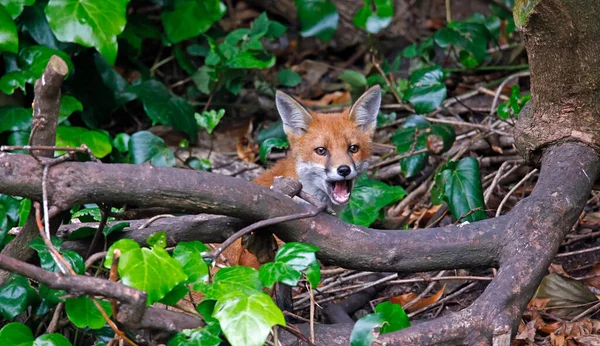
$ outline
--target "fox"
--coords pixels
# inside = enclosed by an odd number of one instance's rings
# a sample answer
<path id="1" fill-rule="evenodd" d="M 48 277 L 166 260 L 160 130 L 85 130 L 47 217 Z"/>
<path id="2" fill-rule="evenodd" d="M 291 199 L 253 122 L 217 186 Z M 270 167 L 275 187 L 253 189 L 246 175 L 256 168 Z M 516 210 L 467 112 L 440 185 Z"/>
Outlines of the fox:
<path id="1" fill-rule="evenodd" d="M 373 136 L 375 132 L 377 119 L 381 102 L 381 88 L 375 85 L 362 94 L 350 108 L 338 113 L 319 113 L 309 110 L 291 96 L 281 91 L 277 91 L 275 99 L 276 107 L 283 123 L 283 129 L 288 138 L 290 148 L 285 158 L 281 159 L 271 168 L 253 180 L 256 184 L 269 187 L 273 184 L 275 177 L 282 176 L 298 180 L 303 185 L 303 190 L 327 205 L 329 210 L 339 213 L 350 200 L 355 179 L 368 168 L 368 160 L 371 156 Z M 241 241 L 237 241 L 223 252 L 231 265 L 242 265 L 259 268 L 260 264 L 254 256 L 242 246 Z"/>

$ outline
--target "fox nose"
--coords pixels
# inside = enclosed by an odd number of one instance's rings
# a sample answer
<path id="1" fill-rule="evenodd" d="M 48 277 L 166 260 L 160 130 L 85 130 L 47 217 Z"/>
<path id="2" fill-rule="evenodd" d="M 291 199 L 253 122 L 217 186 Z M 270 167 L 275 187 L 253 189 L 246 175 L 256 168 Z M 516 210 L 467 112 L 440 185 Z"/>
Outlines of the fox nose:
<path id="1" fill-rule="evenodd" d="M 351 168 L 347 165 L 340 165 L 337 169 L 337 173 L 341 176 L 345 177 L 349 175 L 351 172 Z"/>

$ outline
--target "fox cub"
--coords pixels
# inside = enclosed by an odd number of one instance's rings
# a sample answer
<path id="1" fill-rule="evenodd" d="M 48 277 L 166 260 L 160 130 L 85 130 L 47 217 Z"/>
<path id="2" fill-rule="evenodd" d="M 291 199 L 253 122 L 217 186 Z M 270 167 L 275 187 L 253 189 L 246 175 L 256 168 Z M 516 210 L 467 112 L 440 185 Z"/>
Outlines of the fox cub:
<path id="1" fill-rule="evenodd" d="M 276 95 L 276 105 L 283 122 L 283 126 L 290 144 L 290 150 L 286 158 L 279 160 L 273 167 L 257 178 L 252 182 L 265 186 L 271 186 L 276 176 L 284 176 L 299 180 L 302 184 L 303 190 L 327 204 L 329 208 L 337 212 L 341 211 L 350 198 L 354 180 L 360 174 L 366 170 L 371 152 L 372 137 L 376 128 L 376 121 L 381 101 L 381 91 L 379 86 L 374 86 L 365 92 L 352 107 L 340 113 L 318 113 L 310 111 L 290 96 L 280 91 Z M 243 249 L 241 241 L 238 241 L 223 252 L 231 265 L 244 265 L 257 268 L 261 266 L 255 257 L 247 250 Z"/>
<path id="2" fill-rule="evenodd" d="M 371 154 L 371 142 L 376 126 L 376 122 L 381 100 L 380 86 L 374 86 L 365 92 L 352 107 L 340 113 L 319 113 L 311 112 L 290 96 L 280 91 L 276 95 L 276 105 L 283 122 L 283 126 L 290 143 L 290 150 L 286 158 L 280 160 L 269 170 L 254 180 L 258 185 L 271 186 L 275 176 L 285 176 L 299 180 L 302 184 L 303 190 L 327 204 L 334 210 L 339 211 L 349 201 L 353 185 L 354 179 L 368 168 L 367 161 Z"/>

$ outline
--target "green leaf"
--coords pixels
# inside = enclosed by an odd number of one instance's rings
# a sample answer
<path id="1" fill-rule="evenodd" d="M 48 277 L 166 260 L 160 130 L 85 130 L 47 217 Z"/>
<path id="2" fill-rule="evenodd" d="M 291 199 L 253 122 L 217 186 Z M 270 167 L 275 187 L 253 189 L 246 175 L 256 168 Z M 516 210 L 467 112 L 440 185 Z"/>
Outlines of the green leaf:
<path id="1" fill-rule="evenodd" d="M 132 164 L 141 164 L 150 161 L 151 164 L 155 166 L 175 166 L 175 158 L 173 153 L 167 146 L 162 139 L 147 131 L 141 131 L 131 135 L 129 142 L 129 151 L 131 155 Z"/>
<path id="2" fill-rule="evenodd" d="M 383 315 L 380 313 L 372 313 L 374 314 L 369 314 L 359 319 L 355 324 L 351 333 L 350 340 L 351 346 L 370 346 L 375 339 L 376 335 L 372 332 L 374 328 L 381 327 L 384 322 L 383 319 Z"/>
<path id="3" fill-rule="evenodd" d="M 8 13 L 11 15 L 12 19 L 15 19 L 22 13 L 24 6 L 30 6 L 34 4 L 36 0 L 0 0 L 0 5 L 3 5 Z"/>
<path id="4" fill-rule="evenodd" d="M 330 0 L 295 0 L 295 4 L 298 9 L 298 17 L 301 27 L 301 36 L 306 37 L 315 36 L 324 41 L 329 41 L 333 36 L 338 25 L 339 19 L 339 15 L 335 6 Z"/>
<path id="5" fill-rule="evenodd" d="M 461 61 L 465 67 L 470 68 L 474 67 L 484 62 L 487 55 L 486 51 L 489 37 L 489 32 L 483 24 L 472 22 L 459 22 L 455 21 L 448 24 L 448 26 L 437 31 L 434 36 L 435 41 L 440 47 L 445 48 L 452 46 L 459 48 L 461 56 Z"/>
<path id="6" fill-rule="evenodd" d="M 315 288 L 316 288 L 321 280 L 321 268 L 318 261 L 315 261 L 310 264 L 309 265 L 305 272 L 306 276 L 307 279 L 314 289 Z"/>
<path id="7" fill-rule="evenodd" d="M 34 341 L 34 337 L 32 331 L 26 325 L 16 322 L 5 324 L 5 326 L 0 330 L 0 345 L 23 346 L 32 346 Z"/>
<path id="8" fill-rule="evenodd" d="M 207 264 L 203 259 L 201 255 L 202 252 L 208 252 L 211 250 L 205 245 L 198 241 L 193 241 L 189 242 L 179 242 L 173 251 L 173 258 L 180 262 L 184 272 L 188 277 L 186 283 L 191 284 L 200 283 L 204 283 L 208 281 L 209 273 L 209 269 Z"/>
<path id="9" fill-rule="evenodd" d="M 232 59 L 228 60 L 227 66 L 234 69 L 252 69 L 250 68 L 265 69 L 270 68 L 275 65 L 276 60 L 275 56 L 273 56 L 260 52 L 257 53 L 249 51 L 243 51 L 238 54 L 234 55 Z"/>
<path id="10" fill-rule="evenodd" d="M 55 54 L 65 61 L 68 67 L 69 71 L 73 70 L 74 66 L 68 54 L 62 51 L 43 46 L 35 45 L 37 46 L 32 46 L 22 49 L 19 53 L 19 64 L 23 70 L 27 72 L 30 77 L 28 83 L 34 83 L 36 79 L 40 78 L 45 70 L 50 59 Z"/>
<path id="11" fill-rule="evenodd" d="M 136 250 L 140 248 L 138 243 L 130 239 L 121 239 L 116 242 L 107 250 L 107 254 L 104 263 L 105 268 L 109 269 L 111 268 L 114 252 L 115 250 L 120 249 L 121 255 L 130 251 Z"/>
<path id="12" fill-rule="evenodd" d="M 267 139 L 261 143 L 260 148 L 260 158 L 263 163 L 266 162 L 266 156 L 270 153 L 273 148 L 281 149 L 285 149 L 289 148 L 289 143 L 287 139 L 273 138 L 269 138 Z"/>
<path id="13" fill-rule="evenodd" d="M 53 258 L 49 250 L 41 237 L 37 237 L 30 242 L 29 247 L 36 250 L 40 259 L 41 267 L 46 270 L 54 272 L 60 272 L 60 270 Z M 61 250 L 63 251 L 59 251 L 70 266 L 78 274 L 83 274 L 85 271 L 85 265 L 82 257 L 77 253 L 71 250 Z M 53 246 L 58 250 L 60 250 L 61 242 L 59 238 L 53 236 L 51 239 Z"/>
<path id="14" fill-rule="evenodd" d="M 380 329 L 380 333 L 383 334 L 389 333 L 410 327 L 409 317 L 404 310 L 401 305 L 388 302 L 384 302 L 378 305 L 377 305 L 375 309 L 376 313 L 380 313 L 384 322 Z"/>
<path id="15" fill-rule="evenodd" d="M 189 290 L 187 286 L 183 284 L 179 284 L 176 286 L 159 301 L 161 303 L 167 305 L 171 305 L 171 306 L 175 305 L 184 297 L 189 294 Z"/>
<path id="16" fill-rule="evenodd" d="M 73 231 L 68 234 L 67 240 L 71 241 L 75 240 L 79 240 L 87 238 L 94 236 L 97 231 L 97 229 L 93 227 L 81 227 Z"/>
<path id="17" fill-rule="evenodd" d="M 19 131 L 28 130 L 31 126 L 31 122 L 33 118 L 31 109 L 26 109 L 22 107 L 18 106 L 5 106 L 0 108 L 0 133 L 8 131 Z"/>
<path id="18" fill-rule="evenodd" d="M 34 79 L 28 72 L 24 71 L 12 71 L 3 75 L 0 79 L 0 91 L 11 96 L 17 88 L 25 91 L 26 86 L 27 82 Z"/>
<path id="19" fill-rule="evenodd" d="M 338 77 L 343 81 L 349 84 L 352 90 L 361 90 L 367 87 L 367 80 L 365 76 L 361 73 L 353 70 L 346 70 Z"/>
<path id="20" fill-rule="evenodd" d="M 283 129 L 283 123 L 281 120 L 274 123 L 269 124 L 266 128 L 261 129 L 258 134 L 257 140 L 260 144 L 269 138 L 278 138 L 283 140 L 287 140 L 287 137 Z"/>
<path id="21" fill-rule="evenodd" d="M 91 218 L 92 219 L 88 221 L 93 221 L 99 222 L 100 221 L 102 217 L 101 213 L 100 208 L 96 207 L 89 207 L 80 210 L 72 214 L 71 219 L 79 219 L 79 221 L 84 222 Z"/>
<path id="22" fill-rule="evenodd" d="M 124 230 L 125 228 L 130 226 L 130 223 L 128 222 L 120 222 L 109 226 L 108 225 L 104 228 L 103 233 L 106 237 L 107 236 L 114 232 L 120 232 Z"/>
<path id="23" fill-rule="evenodd" d="M 167 36 L 173 43 L 177 43 L 187 39 L 195 37 L 205 32 L 217 21 L 223 17 L 227 9 L 225 5 L 219 0 L 174 0 L 174 5 L 172 10 L 165 10 L 161 15 L 162 20 Z"/>
<path id="24" fill-rule="evenodd" d="M 224 295 L 217 303 L 215 307 L 214 317 L 217 318 L 227 339 L 232 346 L 262 346 L 270 332 L 271 327 L 277 324 L 285 326 L 286 324 L 282 313 L 272 300 L 267 294 L 260 292 L 254 292 L 248 295 L 244 292 L 236 291 Z"/>
<path id="25" fill-rule="evenodd" d="M 317 247 L 307 244 L 295 242 L 291 242 L 283 245 L 278 251 L 273 262 L 264 264 L 259 271 L 259 278 L 266 287 L 271 288 L 275 282 L 281 282 L 291 286 L 296 286 L 302 275 L 303 271 L 307 270 L 307 278 L 310 274 L 311 284 L 316 281 L 315 288 L 320 280 L 320 267 L 316 258 L 315 253 L 318 249 Z"/>
<path id="26" fill-rule="evenodd" d="M 219 324 L 215 323 L 210 323 L 205 327 L 201 328 L 184 330 L 178 333 L 168 341 L 167 346 L 196 346 L 200 345 L 205 346 L 216 346 L 220 345 L 222 341 L 219 337 L 221 330 Z"/>
<path id="27" fill-rule="evenodd" d="M 28 279 L 11 273 L 9 280 L 0 289 L 0 314 L 8 320 L 12 320 L 18 315 L 26 310 L 30 304 L 36 300 L 37 294 L 33 288 L 31 287 Z M 0 331 L 0 339 L 2 339 L 1 335 Z M 0 344 L 5 345 L 5 343 L 0 343 Z"/>
<path id="28" fill-rule="evenodd" d="M 198 90 L 205 94 L 210 94 L 210 86 L 211 78 L 209 74 L 213 69 L 210 66 L 204 65 L 197 70 L 191 77 L 192 81 L 197 85 Z"/>
<path id="29" fill-rule="evenodd" d="M 202 128 L 206 129 L 210 135 L 214 129 L 219 123 L 225 113 L 225 109 L 220 109 L 218 112 L 214 110 L 204 111 L 200 114 L 201 113 L 195 113 L 194 115 L 197 125 Z"/>
<path id="30" fill-rule="evenodd" d="M 211 163 L 208 159 L 202 158 L 191 157 L 186 160 L 186 164 L 190 167 L 197 170 L 206 171 L 211 171 L 212 167 Z"/>
<path id="31" fill-rule="evenodd" d="M 146 243 L 151 247 L 156 247 L 164 249 L 167 245 L 167 240 L 166 231 L 160 231 L 151 235 L 146 239 Z"/>
<path id="32" fill-rule="evenodd" d="M 375 180 L 369 180 L 365 173 L 357 178 L 348 204 L 341 214 L 341 219 L 347 222 L 359 225 L 368 226 L 372 224 L 377 218 L 381 209 L 390 204 L 397 202 L 406 195 L 406 191 L 401 186 L 390 186 L 385 183 Z"/>
<path id="33" fill-rule="evenodd" d="M 259 272 L 259 276 L 261 280 L 265 287 L 270 288 L 277 282 L 281 282 L 286 284 L 290 286 L 296 286 L 301 278 L 302 276 L 302 272 L 297 270 L 285 263 L 279 262 L 270 262 L 261 266 Z"/>
<path id="34" fill-rule="evenodd" d="M 510 101 L 505 101 L 507 102 L 501 103 L 498 107 L 497 112 L 500 118 L 505 120 L 509 118 L 511 115 L 512 114 L 510 105 Z"/>
<path id="35" fill-rule="evenodd" d="M 196 139 L 198 129 L 193 117 L 194 111 L 192 107 L 186 100 L 171 93 L 164 84 L 156 80 L 147 80 L 139 85 L 128 88 L 128 91 L 136 95 L 143 103 L 145 111 L 154 124 L 158 123 L 172 126 L 176 129 L 187 133 L 193 141 Z"/>
<path id="36" fill-rule="evenodd" d="M 18 213 L 19 217 L 19 221 L 18 226 L 21 227 L 24 225 L 29 215 L 31 207 L 31 200 L 29 199 L 23 199 L 20 204 Z"/>
<path id="37" fill-rule="evenodd" d="M 109 154 L 112 150 L 112 144 L 109 136 L 104 132 L 97 130 L 89 130 L 85 128 L 61 125 L 57 127 L 57 132 L 56 145 L 59 146 L 80 147 L 83 143 L 90 149 L 93 155 L 99 158 L 102 158 Z"/>
<path id="38" fill-rule="evenodd" d="M 61 95 L 60 106 L 58 122 L 59 124 L 63 122 L 76 111 L 83 111 L 83 106 L 79 100 L 72 96 L 68 95 Z"/>
<path id="39" fill-rule="evenodd" d="M 50 25 L 57 39 L 64 42 L 74 42 L 86 47 L 95 47 L 105 58 L 110 65 L 114 65 L 117 55 L 118 46 L 116 37 L 124 30 L 126 22 L 126 8 L 129 0 L 106 0 L 102 1 L 88 0 L 50 0 L 45 11 Z"/>
<path id="40" fill-rule="evenodd" d="M 142 290 L 146 291 L 148 295 L 148 299 L 147 304 L 149 305 L 160 300 L 178 284 L 183 282 L 187 279 L 187 275 L 183 272 L 181 264 L 170 256 L 163 248 L 157 247 L 150 249 L 137 246 L 127 243 L 127 249 L 121 249 L 122 253 L 118 265 L 118 270 L 123 284 Z M 110 249 L 113 249 L 117 241 Z"/>
<path id="41" fill-rule="evenodd" d="M 268 36 L 272 37 L 273 38 L 278 38 L 280 37 L 286 32 L 287 28 L 282 24 L 276 21 L 271 20 L 270 22 L 269 20 Z"/>
<path id="42" fill-rule="evenodd" d="M 60 334 L 56 333 L 52 334 L 45 334 L 40 336 L 34 341 L 33 346 L 72 346 L 72 345 L 67 338 Z"/>
<path id="43" fill-rule="evenodd" d="M 0 3 L 0 52 L 8 52 L 16 54 L 18 53 L 19 40 L 18 38 L 16 25 L 7 9 L 2 5 Z"/>
<path id="44" fill-rule="evenodd" d="M 436 109 L 445 100 L 447 92 L 446 87 L 443 81 L 443 72 L 441 66 L 432 66 L 414 71 L 411 75 L 409 88 L 406 93 L 406 98 L 414 105 L 416 113 L 421 114 L 430 112 Z"/>
<path id="45" fill-rule="evenodd" d="M 441 191 L 441 199 L 446 201 L 453 216 L 458 221 L 464 221 L 475 222 L 487 218 L 483 196 L 483 191 L 480 177 L 478 161 L 473 158 L 468 157 L 460 160 L 459 162 L 451 161 L 442 166 L 435 177 L 435 184 Z"/>
<path id="46" fill-rule="evenodd" d="M 65 305 L 65 311 L 70 321 L 79 328 L 84 328 L 88 327 L 92 329 L 101 329 L 106 323 L 106 321 L 90 297 L 86 296 L 81 296 L 83 297 L 67 299 Z M 107 301 L 97 300 L 104 311 L 109 317 L 112 316 L 112 311 L 110 302 Z"/>
<path id="47" fill-rule="evenodd" d="M 302 79 L 298 73 L 292 70 L 288 69 L 282 69 L 275 77 L 275 78 L 278 84 L 281 85 L 289 87 L 293 87 L 299 84 L 302 80 Z"/>
<path id="48" fill-rule="evenodd" d="M 129 146 L 130 136 L 126 133 L 120 133 L 116 135 L 114 140 L 113 141 L 113 147 L 117 149 L 120 153 L 126 153 L 129 149 L 128 144 Z"/>
<path id="49" fill-rule="evenodd" d="M 69 46 L 74 46 L 74 44 L 70 44 L 59 42 L 53 34 L 45 14 L 44 12 L 47 2 L 38 2 L 33 6 L 25 8 L 22 15 L 20 16 L 19 21 L 22 25 L 22 31 L 29 34 L 37 44 L 55 49 L 61 49 L 66 48 Z"/>
<path id="50" fill-rule="evenodd" d="M 193 285 L 193 289 L 198 290 L 205 294 L 205 300 L 221 300 L 224 295 L 233 292 L 240 292 L 246 295 L 249 295 L 260 290 L 263 286 L 259 276 L 259 272 L 253 268 L 241 266 L 234 266 L 220 269 L 213 278 L 213 281 L 211 285 L 199 284 Z"/>
<path id="51" fill-rule="evenodd" d="M 354 16 L 353 21 L 354 25 L 362 29 L 364 29 L 368 32 L 374 34 L 378 33 L 385 28 L 391 23 L 394 12 L 394 5 L 393 0 L 364 0 L 364 5 Z M 373 12 L 372 5 L 374 3 L 376 10 L 377 11 Z"/>

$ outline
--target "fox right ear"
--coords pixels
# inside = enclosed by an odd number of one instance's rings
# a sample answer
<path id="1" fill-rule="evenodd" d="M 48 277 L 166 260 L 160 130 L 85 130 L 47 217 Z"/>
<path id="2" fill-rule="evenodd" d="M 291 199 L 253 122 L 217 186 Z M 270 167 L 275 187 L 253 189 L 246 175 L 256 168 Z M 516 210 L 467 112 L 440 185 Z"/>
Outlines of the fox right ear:
<path id="1" fill-rule="evenodd" d="M 289 135 L 300 135 L 307 131 L 309 125 L 313 119 L 308 110 L 292 97 L 281 91 L 276 91 L 276 103 L 277 109 L 282 119 L 285 133 Z"/>

